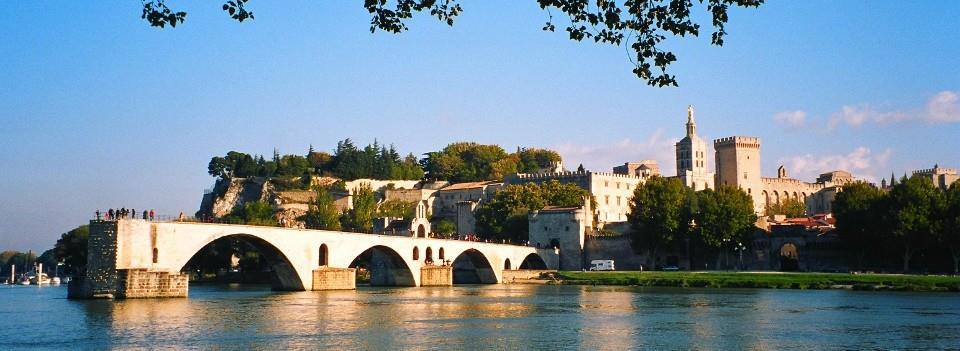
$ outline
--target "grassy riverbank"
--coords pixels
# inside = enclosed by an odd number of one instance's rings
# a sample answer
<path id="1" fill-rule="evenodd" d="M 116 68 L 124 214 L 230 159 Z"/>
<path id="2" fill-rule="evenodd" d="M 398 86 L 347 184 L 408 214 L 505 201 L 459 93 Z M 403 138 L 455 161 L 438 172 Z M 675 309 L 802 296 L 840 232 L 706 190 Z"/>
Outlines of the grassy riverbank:
<path id="1" fill-rule="evenodd" d="M 893 291 L 947 291 L 960 292 L 960 276 L 940 276 L 876 274 L 811 273 L 747 272 L 565 272 L 557 272 L 556 276 L 562 284 L 598 285 L 653 286 L 688 287 L 745 288 L 815 289 L 895 290 Z"/>

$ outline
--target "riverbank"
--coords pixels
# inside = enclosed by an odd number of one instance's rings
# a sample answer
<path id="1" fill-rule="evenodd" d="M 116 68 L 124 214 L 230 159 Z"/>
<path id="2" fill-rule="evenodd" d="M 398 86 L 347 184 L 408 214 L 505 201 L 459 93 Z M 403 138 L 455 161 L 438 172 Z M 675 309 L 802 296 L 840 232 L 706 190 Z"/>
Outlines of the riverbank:
<path id="1" fill-rule="evenodd" d="M 938 276 L 887 274 L 805 273 L 759 272 L 583 272 L 564 271 L 553 274 L 560 284 L 581 285 L 659 286 L 679 287 L 746 288 L 799 289 L 842 289 L 865 290 L 915 291 L 945 291 L 960 292 L 960 276 Z"/>

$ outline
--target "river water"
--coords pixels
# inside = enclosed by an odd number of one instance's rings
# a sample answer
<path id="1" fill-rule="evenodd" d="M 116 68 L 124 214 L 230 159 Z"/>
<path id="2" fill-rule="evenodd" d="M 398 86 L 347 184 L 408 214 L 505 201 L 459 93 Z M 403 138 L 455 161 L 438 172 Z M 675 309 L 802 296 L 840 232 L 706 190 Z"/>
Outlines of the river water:
<path id="1" fill-rule="evenodd" d="M 490 285 L 437 288 L 360 288 L 355 291 L 301 292 L 279 293 L 260 286 L 192 286 L 189 299 L 115 300 L 67 301 L 65 287 L 0 286 L 0 350 L 19 349 L 333 349 L 347 350 L 428 349 L 582 349 L 586 350 L 685 349 L 819 350 L 826 349 L 960 349 L 960 296 L 955 293 L 921 293 L 739 289 L 702 289 L 512 285 Z"/>

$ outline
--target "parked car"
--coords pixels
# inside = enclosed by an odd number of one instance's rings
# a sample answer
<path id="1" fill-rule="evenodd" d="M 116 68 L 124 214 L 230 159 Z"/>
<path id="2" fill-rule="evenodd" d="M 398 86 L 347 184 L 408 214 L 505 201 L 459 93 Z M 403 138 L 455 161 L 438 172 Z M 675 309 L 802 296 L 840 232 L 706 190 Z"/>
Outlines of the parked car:
<path id="1" fill-rule="evenodd" d="M 611 271 L 615 270 L 614 265 L 614 260 L 592 260 L 591 262 L 590 271 Z"/>

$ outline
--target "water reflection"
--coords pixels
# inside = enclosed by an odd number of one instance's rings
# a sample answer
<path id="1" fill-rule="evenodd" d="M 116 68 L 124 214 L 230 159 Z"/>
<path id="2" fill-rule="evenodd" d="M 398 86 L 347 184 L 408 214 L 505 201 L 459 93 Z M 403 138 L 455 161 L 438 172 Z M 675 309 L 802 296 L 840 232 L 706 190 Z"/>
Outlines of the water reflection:
<path id="1" fill-rule="evenodd" d="M 955 294 L 925 294 L 829 291 L 685 289 L 558 286 L 489 285 L 428 288 L 362 288 L 352 291 L 274 293 L 266 286 L 193 286 L 190 299 L 99 301 L 73 301 L 64 299 L 65 289 L 17 289 L 0 286 L 0 349 L 34 348 L 131 349 L 156 348 L 191 349 L 411 349 L 749 349 L 753 350 L 911 348 L 950 348 L 960 344 L 960 301 Z"/>

